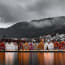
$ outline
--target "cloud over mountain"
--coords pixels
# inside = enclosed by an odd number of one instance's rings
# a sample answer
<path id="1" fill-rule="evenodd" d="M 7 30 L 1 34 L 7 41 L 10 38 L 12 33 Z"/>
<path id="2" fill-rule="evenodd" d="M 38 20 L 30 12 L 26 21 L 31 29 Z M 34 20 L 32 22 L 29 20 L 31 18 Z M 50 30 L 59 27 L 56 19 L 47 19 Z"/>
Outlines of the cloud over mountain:
<path id="1" fill-rule="evenodd" d="M 16 22 L 14 23 L 21 21 L 19 20 L 23 21 L 26 20 L 24 21 L 29 20 L 38 19 L 48 17 L 61 16 L 65 16 L 65 0 L 60 1 L 62 0 L 0 0 L 0 16 L 2 19 L 0 22 L 3 23 L 1 22 L 6 22 L 6 23 L 10 22 L 11 23 Z"/>
<path id="2" fill-rule="evenodd" d="M 50 34 L 55 33 L 53 34 L 58 33 L 65 33 L 65 28 L 64 30 L 65 26 L 65 16 L 62 16 L 58 17 L 46 18 L 38 20 L 33 20 L 30 22 L 21 22 L 17 23 L 12 26 L 8 28 L 5 28 L 3 31 L 1 28 L 0 33 L 0 35 L 3 35 L 1 37 L 5 36 L 6 37 L 10 37 L 8 38 L 13 37 L 18 37 L 16 38 L 26 37 L 37 37 L 42 36 L 48 34 Z M 48 24 L 47 25 L 47 23 L 48 23 Z"/>

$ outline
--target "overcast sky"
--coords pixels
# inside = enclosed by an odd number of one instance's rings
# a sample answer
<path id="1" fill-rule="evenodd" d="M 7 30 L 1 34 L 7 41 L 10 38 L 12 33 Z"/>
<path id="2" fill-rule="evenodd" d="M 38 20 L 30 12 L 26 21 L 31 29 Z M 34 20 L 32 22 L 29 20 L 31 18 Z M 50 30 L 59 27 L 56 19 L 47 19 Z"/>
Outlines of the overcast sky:
<path id="1" fill-rule="evenodd" d="M 49 17 L 61 16 L 65 16 L 65 0 L 0 0 L 0 28 L 4 28 L 9 26 L 17 22 L 28 21 L 35 19 L 39 19 Z"/>

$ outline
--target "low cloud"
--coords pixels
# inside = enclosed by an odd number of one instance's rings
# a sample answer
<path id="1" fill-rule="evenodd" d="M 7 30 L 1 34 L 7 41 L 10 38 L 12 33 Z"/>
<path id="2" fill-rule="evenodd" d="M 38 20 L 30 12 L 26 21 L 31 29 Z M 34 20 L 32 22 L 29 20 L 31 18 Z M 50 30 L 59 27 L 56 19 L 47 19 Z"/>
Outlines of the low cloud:
<path id="1" fill-rule="evenodd" d="M 64 0 L 60 1 L 62 0 L 0 0 L 0 17 L 3 19 L 0 21 L 2 24 L 2 22 L 6 23 L 10 23 L 8 22 L 13 23 L 25 21 L 29 21 L 33 19 L 39 19 L 47 17 L 63 16 L 65 16 L 65 1 Z M 46 22 L 44 23 L 47 25 L 49 23 L 49 25 L 51 24 L 49 22 Z"/>

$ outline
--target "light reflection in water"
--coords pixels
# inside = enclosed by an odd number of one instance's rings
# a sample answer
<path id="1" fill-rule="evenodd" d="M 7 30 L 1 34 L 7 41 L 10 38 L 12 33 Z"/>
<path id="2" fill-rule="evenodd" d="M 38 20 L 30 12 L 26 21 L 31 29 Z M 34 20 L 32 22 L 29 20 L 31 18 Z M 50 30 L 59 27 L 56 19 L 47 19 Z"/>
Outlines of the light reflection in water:
<path id="1" fill-rule="evenodd" d="M 29 65 L 29 61 L 30 53 L 18 53 L 18 57 L 19 65 Z"/>
<path id="2" fill-rule="evenodd" d="M 0 53 L 0 65 L 58 65 L 58 62 L 59 64 L 59 65 L 63 65 L 64 62 L 64 65 L 65 65 L 65 61 L 62 59 L 65 59 L 65 53 L 61 54 L 63 53 L 45 53 L 37 52 L 39 53 L 34 52 L 36 53 L 32 52 L 26 52 L 28 53 L 24 52 L 19 53 L 15 52 L 8 52 L 4 53 Z M 54 59 L 54 57 L 55 57 L 55 58 Z M 59 59 L 58 60 L 58 58 L 59 58 Z M 60 61 L 61 62 L 59 62 L 59 61 Z"/>
<path id="3" fill-rule="evenodd" d="M 18 62 L 14 60 L 18 59 L 17 58 L 17 53 L 13 52 L 15 53 L 11 52 L 6 52 L 5 55 L 5 65 L 14 65 L 15 62 Z M 16 65 L 16 64 L 15 63 L 15 65 Z"/>
<path id="4" fill-rule="evenodd" d="M 38 52 L 40 53 L 18 53 L 18 55 L 19 65 L 53 65 L 54 63 L 54 53 L 42 53 Z"/>
<path id="5" fill-rule="evenodd" d="M 53 64 L 54 62 L 54 53 L 44 53 L 44 64 L 47 65 L 55 65 Z"/>
<path id="6" fill-rule="evenodd" d="M 44 65 L 44 53 L 40 53 L 36 54 L 38 55 L 38 61 L 39 65 Z"/>
<path id="7" fill-rule="evenodd" d="M 4 65 L 5 63 L 5 53 L 0 53 L 0 65 Z"/>

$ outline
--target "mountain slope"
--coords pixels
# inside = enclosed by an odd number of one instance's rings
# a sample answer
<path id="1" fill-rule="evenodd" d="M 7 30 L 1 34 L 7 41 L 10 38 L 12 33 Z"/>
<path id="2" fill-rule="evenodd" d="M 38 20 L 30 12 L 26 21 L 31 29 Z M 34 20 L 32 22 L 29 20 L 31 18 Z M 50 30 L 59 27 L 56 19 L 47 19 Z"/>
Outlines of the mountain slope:
<path id="1" fill-rule="evenodd" d="M 0 36 L 2 33 L 2 36 L 7 37 L 15 37 L 19 38 L 24 37 L 38 37 L 42 35 L 48 34 L 51 33 L 49 34 L 56 33 L 65 33 L 65 28 L 64 30 L 65 26 L 65 17 L 63 16 L 59 16 L 61 17 L 56 17 L 48 18 L 37 20 L 33 20 L 30 22 L 21 22 L 17 23 L 14 25 L 4 30 L 2 31 L 4 32 L 0 31 Z"/>

